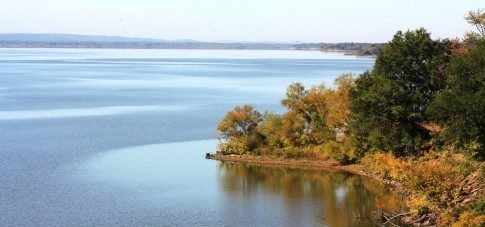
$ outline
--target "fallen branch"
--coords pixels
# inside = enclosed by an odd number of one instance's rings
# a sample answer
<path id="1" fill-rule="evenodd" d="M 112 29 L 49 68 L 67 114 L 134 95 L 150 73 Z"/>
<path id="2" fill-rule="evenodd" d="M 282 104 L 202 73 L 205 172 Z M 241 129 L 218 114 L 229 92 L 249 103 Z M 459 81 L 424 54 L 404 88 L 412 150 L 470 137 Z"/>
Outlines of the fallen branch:
<path id="1" fill-rule="evenodd" d="M 385 214 L 388 216 L 386 217 L 387 216 L 383 216 L 388 220 L 382 224 L 386 225 L 384 224 L 386 224 L 391 222 L 391 224 L 394 224 L 390 221 L 392 221 L 397 218 L 403 216 L 411 214 L 412 213 L 406 212 L 405 213 L 401 213 L 393 216 L 392 217 L 387 217 L 390 215 Z"/>

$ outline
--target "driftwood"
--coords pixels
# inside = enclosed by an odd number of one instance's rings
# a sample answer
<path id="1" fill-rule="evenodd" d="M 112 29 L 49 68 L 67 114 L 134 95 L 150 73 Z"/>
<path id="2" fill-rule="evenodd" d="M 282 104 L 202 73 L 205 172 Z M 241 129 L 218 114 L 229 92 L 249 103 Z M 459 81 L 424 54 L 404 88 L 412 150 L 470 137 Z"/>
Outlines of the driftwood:
<path id="1" fill-rule="evenodd" d="M 420 218 L 413 220 L 413 223 L 419 223 L 423 221 L 427 216 L 426 214 L 422 215 Z"/>
<path id="2" fill-rule="evenodd" d="M 389 216 L 391 215 L 384 213 L 386 212 L 381 212 L 383 213 L 383 217 L 386 219 L 388 219 L 382 224 L 384 225 L 388 223 L 395 224 L 392 221 L 397 218 L 407 215 L 412 214 L 408 212 L 398 214 L 393 216 Z"/>
<path id="3" fill-rule="evenodd" d="M 385 212 L 381 210 L 376 210 L 378 211 L 373 211 L 370 213 L 375 213 L 374 218 L 380 221 L 382 225 L 390 224 L 394 226 L 399 226 L 393 222 L 395 221 L 398 221 L 400 217 L 401 217 L 412 214 L 409 212 L 405 212 L 397 214 L 390 214 Z"/>

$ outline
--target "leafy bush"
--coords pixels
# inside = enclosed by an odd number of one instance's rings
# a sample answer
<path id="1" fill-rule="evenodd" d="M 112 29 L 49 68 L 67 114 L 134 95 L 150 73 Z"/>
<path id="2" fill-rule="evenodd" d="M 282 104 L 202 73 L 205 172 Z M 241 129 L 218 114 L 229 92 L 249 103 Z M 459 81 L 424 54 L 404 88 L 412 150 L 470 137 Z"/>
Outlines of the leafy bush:
<path id="1" fill-rule="evenodd" d="M 479 215 L 473 212 L 469 211 L 466 211 L 462 213 L 457 221 L 452 224 L 452 227 L 480 227 L 484 226 L 485 222 L 485 215 Z"/>
<path id="2" fill-rule="evenodd" d="M 426 196 L 414 196 L 407 200 L 407 204 L 410 209 L 410 211 L 419 216 L 421 216 L 430 212 L 430 207 L 429 209 L 430 203 Z"/>
<path id="3" fill-rule="evenodd" d="M 479 185 L 476 186 L 477 182 L 483 181 L 480 175 L 477 175 L 481 170 L 482 163 L 477 163 L 466 159 L 463 155 L 446 152 L 436 153 L 432 152 L 418 158 L 397 158 L 393 155 L 388 153 L 367 154 L 361 161 L 366 166 L 374 173 L 387 179 L 399 181 L 407 188 L 417 193 L 410 197 L 407 201 L 407 205 L 413 213 L 420 216 L 431 211 L 439 209 L 447 210 L 451 213 L 444 212 L 439 216 L 443 224 L 450 224 L 456 222 L 455 226 L 481 226 L 476 223 L 484 223 L 485 200 L 482 194 L 481 199 L 468 206 L 462 204 L 463 189 L 468 187 L 467 185 L 476 185 L 473 187 L 483 187 Z M 475 180 L 466 185 L 462 185 L 470 179 Z M 461 225 L 465 223 L 475 223 L 471 225 Z M 465 222 L 468 218 L 471 222 Z M 467 171 L 463 170 L 466 167 Z"/>
<path id="4" fill-rule="evenodd" d="M 331 140 L 319 146 L 318 147 L 319 152 L 322 156 L 326 158 L 330 158 L 335 160 L 342 164 L 348 164 L 355 163 L 357 159 L 352 149 L 348 148 L 345 147 L 344 144 L 333 140 Z"/>
<path id="5" fill-rule="evenodd" d="M 483 199 L 481 200 L 476 202 L 472 204 L 471 203 L 471 208 L 476 214 L 481 215 L 485 215 L 485 199 Z"/>
<path id="6" fill-rule="evenodd" d="M 405 172 L 407 171 L 408 166 L 405 162 L 395 157 L 391 154 L 387 153 L 376 153 L 378 154 L 367 155 L 362 161 L 365 165 L 369 167 L 373 173 L 377 174 L 381 177 L 388 179 L 399 180 L 403 180 L 406 176 Z"/>
<path id="7" fill-rule="evenodd" d="M 295 159 L 303 158 L 305 157 L 309 157 L 309 153 L 305 152 L 304 150 L 300 148 L 290 147 L 286 147 L 280 150 L 280 155 L 286 158 Z"/>
<path id="8" fill-rule="evenodd" d="M 428 197 L 430 199 L 441 205 L 448 206 L 453 200 L 454 192 L 458 187 L 460 182 L 455 179 L 460 179 L 460 172 L 457 166 L 451 165 L 439 159 L 431 159 L 433 160 L 420 161 L 419 164 L 415 164 L 412 170 L 414 174 L 406 174 L 406 184 L 410 188 L 424 192 Z"/>

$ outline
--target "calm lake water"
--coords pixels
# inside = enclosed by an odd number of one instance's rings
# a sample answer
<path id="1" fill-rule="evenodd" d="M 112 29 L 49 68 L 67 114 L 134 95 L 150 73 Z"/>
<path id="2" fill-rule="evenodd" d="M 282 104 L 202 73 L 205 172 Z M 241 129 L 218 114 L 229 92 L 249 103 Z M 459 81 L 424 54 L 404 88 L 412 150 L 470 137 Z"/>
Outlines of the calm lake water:
<path id="1" fill-rule="evenodd" d="M 335 53 L 325 53 L 305 51 L 227 51 L 193 50 L 98 50 L 76 49 L 0 49 L 0 226 L 229 226 L 300 226 L 311 225 L 338 226 L 373 225 L 368 219 L 354 220 L 354 214 L 368 215 L 375 209 L 399 209 L 401 205 L 399 197 L 386 191 L 372 180 L 344 173 L 249 166 L 205 160 L 204 153 L 216 151 L 215 128 L 218 120 L 235 105 L 253 103 L 261 110 L 282 112 L 279 101 L 284 95 L 285 87 L 292 82 L 300 81 L 307 85 L 323 82 L 330 85 L 337 74 L 345 72 L 359 73 L 372 67 L 374 60 L 369 58 L 358 58 Z"/>

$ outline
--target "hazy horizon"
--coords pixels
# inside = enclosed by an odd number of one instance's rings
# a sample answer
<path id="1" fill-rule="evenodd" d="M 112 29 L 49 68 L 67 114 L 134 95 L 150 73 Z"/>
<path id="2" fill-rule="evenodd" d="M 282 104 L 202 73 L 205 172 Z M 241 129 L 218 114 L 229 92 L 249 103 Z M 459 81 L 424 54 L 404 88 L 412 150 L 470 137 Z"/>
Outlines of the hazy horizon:
<path id="1" fill-rule="evenodd" d="M 448 38 L 461 37 L 465 32 L 474 29 L 462 19 L 468 11 L 475 10 L 481 6 L 477 1 L 449 1 L 429 0 L 424 2 L 416 0 L 406 0 L 386 1 L 380 0 L 368 1 L 348 0 L 336 2 L 328 0 L 306 0 L 281 2 L 274 0 L 257 1 L 253 0 L 246 1 L 242 4 L 235 0 L 212 0 L 203 2 L 192 0 L 179 1 L 173 0 L 157 1 L 153 0 L 123 1 L 108 0 L 92 1 L 70 0 L 46 0 L 41 2 L 33 0 L 5 0 L 0 9 L 0 33 L 70 34 L 83 35 L 117 36 L 172 40 L 189 39 L 212 42 L 223 41 L 278 42 L 370 42 L 374 43 L 387 42 L 396 31 L 426 27 L 435 38 Z"/>

